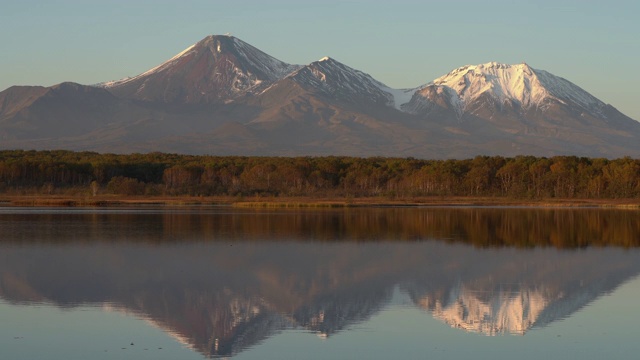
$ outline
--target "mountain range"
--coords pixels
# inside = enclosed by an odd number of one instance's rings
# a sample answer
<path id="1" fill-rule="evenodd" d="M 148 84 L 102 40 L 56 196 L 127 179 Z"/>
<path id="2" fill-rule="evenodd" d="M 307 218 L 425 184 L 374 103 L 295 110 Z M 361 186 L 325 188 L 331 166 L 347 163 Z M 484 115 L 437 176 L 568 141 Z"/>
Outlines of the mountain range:
<path id="1" fill-rule="evenodd" d="M 412 89 L 393 89 L 367 74 L 327 57 L 303 66 L 285 63 L 234 37 L 216 35 L 207 37 L 158 66 L 134 77 L 92 85 L 64 83 L 49 87 L 31 86 L 14 86 L 0 92 L 0 149 L 61 149 L 124 153 L 156 151 L 216 155 L 268 155 L 281 156 L 314 155 L 382 156 L 432 158 L 466 158 L 478 155 L 532 155 L 541 156 L 570 155 L 600 157 L 640 156 L 640 124 L 567 80 L 525 64 L 509 65 L 495 62 L 460 67 L 437 79 Z"/>

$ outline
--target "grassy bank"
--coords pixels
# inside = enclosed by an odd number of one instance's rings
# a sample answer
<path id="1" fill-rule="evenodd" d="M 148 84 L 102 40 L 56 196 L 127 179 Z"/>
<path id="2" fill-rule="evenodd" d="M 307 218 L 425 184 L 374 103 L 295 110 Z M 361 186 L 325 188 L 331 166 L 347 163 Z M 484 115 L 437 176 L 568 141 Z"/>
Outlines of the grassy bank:
<path id="1" fill-rule="evenodd" d="M 561 199 L 555 198 L 527 200 L 502 197 L 420 197 L 385 199 L 372 197 L 352 198 L 269 197 L 198 197 L 180 196 L 176 197 L 160 196 L 126 196 L 106 195 L 93 197 L 81 196 L 37 195 L 16 195 L 4 196 L 0 195 L 0 206 L 18 206 L 29 207 L 40 206 L 63 207 L 88 207 L 150 205 L 168 206 L 209 205 L 222 205 L 247 208 L 326 208 L 359 207 L 406 206 L 516 206 L 539 207 L 592 207 L 640 209 L 640 199 Z"/>

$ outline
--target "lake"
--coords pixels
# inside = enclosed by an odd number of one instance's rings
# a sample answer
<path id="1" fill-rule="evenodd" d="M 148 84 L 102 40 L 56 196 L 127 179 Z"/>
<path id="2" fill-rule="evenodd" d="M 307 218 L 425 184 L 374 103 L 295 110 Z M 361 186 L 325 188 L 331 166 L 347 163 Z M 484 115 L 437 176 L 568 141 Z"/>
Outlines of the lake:
<path id="1" fill-rule="evenodd" d="M 188 207 L 145 207 L 99 208 L 0 208 L 0 359 L 199 359 L 217 357 L 244 359 L 377 359 L 400 358 L 459 359 L 463 358 L 580 359 L 627 358 L 640 352 L 638 335 L 640 287 L 640 211 L 604 209 L 453 208 L 360 208 L 305 210 L 257 210 L 210 206 Z"/>

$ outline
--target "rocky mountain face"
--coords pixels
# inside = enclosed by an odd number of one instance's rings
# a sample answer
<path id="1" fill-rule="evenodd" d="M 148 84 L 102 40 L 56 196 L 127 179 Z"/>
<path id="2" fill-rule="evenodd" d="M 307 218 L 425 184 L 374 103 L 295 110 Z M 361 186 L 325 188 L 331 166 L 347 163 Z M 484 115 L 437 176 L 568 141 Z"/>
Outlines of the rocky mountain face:
<path id="1" fill-rule="evenodd" d="M 229 36 L 208 36 L 160 65 L 135 77 L 89 86 L 67 83 L 49 87 L 12 87 L 0 93 L 0 148 L 89 150 L 127 152 L 165 151 L 198 154 L 234 155 L 322 155 L 387 156 L 431 158 L 461 158 L 479 155 L 535 155 L 539 156 L 570 155 L 601 157 L 640 156 L 640 124 L 567 80 L 524 64 L 510 65 L 493 62 L 474 66 L 464 66 L 415 89 L 393 89 L 360 71 L 327 57 L 304 66 L 285 63 L 236 38 Z"/>
<path id="2" fill-rule="evenodd" d="M 250 45 L 236 38 L 228 36 L 209 36 L 191 46 L 164 63 L 135 77 L 99 84 L 119 97 L 150 102 L 173 103 L 206 103 L 227 102 L 244 95 L 263 89 L 298 68 L 298 66 L 287 64 L 270 56 Z"/>

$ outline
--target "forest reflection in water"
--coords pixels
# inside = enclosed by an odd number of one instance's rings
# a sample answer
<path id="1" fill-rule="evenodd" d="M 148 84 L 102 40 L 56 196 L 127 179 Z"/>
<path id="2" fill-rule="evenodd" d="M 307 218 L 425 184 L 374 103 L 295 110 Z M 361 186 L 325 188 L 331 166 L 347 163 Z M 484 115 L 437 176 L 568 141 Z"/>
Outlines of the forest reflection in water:
<path id="1" fill-rule="evenodd" d="M 337 241 L 395 241 L 436 240 L 465 243 L 481 247 L 501 246 L 574 248 L 590 246 L 640 247 L 640 212 L 632 210 L 594 209 L 582 209 L 480 208 L 476 207 L 436 208 L 382 208 L 296 211 L 236 210 L 228 208 L 205 208 L 157 210 L 124 209 L 84 211 L 52 211 L 48 209 L 33 211 L 10 208 L 0 213 L 4 242 L 26 241 L 56 242 L 128 241 L 156 243 L 182 241 L 252 240 Z M 37 223 L 53 224 L 45 228 L 30 225 Z"/>
<path id="2" fill-rule="evenodd" d="M 640 218 L 637 211 L 582 209 L 458 208 L 406 208 L 297 211 L 255 211 L 224 208 L 126 209 L 4 209 L 0 209 L 0 298 L 12 303 L 51 303 L 65 308 L 91 303 L 132 312 L 165 330 L 205 356 L 233 355 L 255 345 L 287 328 L 301 328 L 328 337 L 377 313 L 388 304 L 396 290 L 405 293 L 414 305 L 454 328 L 490 335 L 510 333 L 523 334 L 569 316 L 640 273 L 640 253 L 637 248 L 640 235 Z"/>

